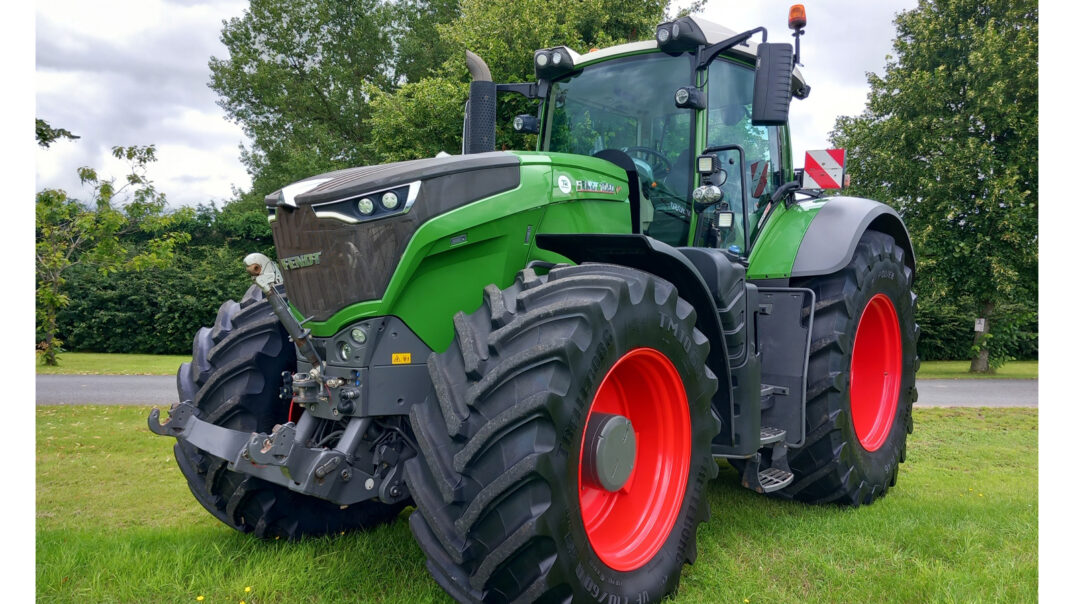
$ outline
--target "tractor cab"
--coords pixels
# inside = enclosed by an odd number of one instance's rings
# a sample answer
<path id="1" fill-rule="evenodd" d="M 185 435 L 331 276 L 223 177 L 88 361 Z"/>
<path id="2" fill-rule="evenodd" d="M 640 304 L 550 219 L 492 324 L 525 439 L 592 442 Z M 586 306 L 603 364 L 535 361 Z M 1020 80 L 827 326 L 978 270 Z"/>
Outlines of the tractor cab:
<path id="1" fill-rule="evenodd" d="M 594 155 L 611 149 L 623 152 L 634 162 L 640 183 L 640 232 L 670 245 L 722 248 L 747 257 L 777 187 L 794 179 L 786 114 L 791 92 L 802 98 L 809 92 L 796 70 L 791 76 L 790 60 L 782 61 L 783 71 L 762 68 L 758 77 L 758 50 L 768 53 L 775 46 L 789 60 L 790 45 L 759 44 L 748 39 L 763 28 L 741 34 L 692 16 L 661 25 L 656 40 L 628 44 L 581 55 L 565 46 L 535 52 L 535 65 L 541 102 L 539 150 Z M 775 82 L 787 89 L 781 115 L 771 116 L 772 95 L 779 94 Z"/>

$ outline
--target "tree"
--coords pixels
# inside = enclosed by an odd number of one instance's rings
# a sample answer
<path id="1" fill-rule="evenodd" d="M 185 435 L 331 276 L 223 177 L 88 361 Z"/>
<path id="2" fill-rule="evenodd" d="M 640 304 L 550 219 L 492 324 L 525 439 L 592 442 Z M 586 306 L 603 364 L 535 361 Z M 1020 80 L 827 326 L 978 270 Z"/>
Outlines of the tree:
<path id="1" fill-rule="evenodd" d="M 373 93 L 369 153 L 393 161 L 431 156 L 439 151 L 460 153 L 463 110 L 470 79 L 464 65 L 464 48 L 475 52 L 485 60 L 496 82 L 521 82 L 533 80 L 533 54 L 535 50 L 564 44 L 581 51 L 652 37 L 659 22 L 668 17 L 669 0 L 644 0 L 628 3 L 599 0 L 580 2 L 569 0 L 461 0 L 458 18 L 438 27 L 444 46 L 443 64 L 422 81 L 405 83 L 396 90 Z M 536 112 L 537 103 L 516 95 L 501 95 L 499 101 L 497 143 L 505 148 L 520 149 L 533 148 L 534 135 L 518 134 L 508 125 L 516 114 Z M 697 10 L 702 4 L 692 4 L 689 10 Z"/>
<path id="2" fill-rule="evenodd" d="M 895 17 L 897 36 L 883 76 L 868 74 L 871 89 L 863 115 L 839 118 L 831 137 L 833 145 L 847 148 L 847 171 L 853 175 L 850 193 L 873 197 L 897 208 L 909 226 L 917 254 L 917 286 L 925 301 L 952 301 L 969 306 L 984 323 L 984 331 L 975 333 L 971 371 L 986 372 L 1006 361 L 1008 344 L 1000 335 L 1013 333 L 1011 318 L 1025 320 L 1027 311 L 1035 316 L 1037 296 L 1038 231 L 1037 148 L 1038 3 L 1031 0 L 921 0 L 919 6 Z M 995 324 L 1001 313 L 1008 317 L 1006 325 Z"/>
<path id="3" fill-rule="evenodd" d="M 225 21 L 221 37 L 230 57 L 210 59 L 210 87 L 221 96 L 219 103 L 230 119 L 241 125 L 253 144 L 242 151 L 242 159 L 253 179 L 253 191 L 259 198 L 283 185 L 320 172 L 367 163 L 364 144 L 368 135 L 368 98 L 370 91 L 390 87 L 392 75 L 386 68 L 394 52 L 389 35 L 394 15 L 379 0 L 309 0 L 294 2 L 287 0 L 253 0 L 242 16 Z"/>
<path id="4" fill-rule="evenodd" d="M 146 167 L 155 160 L 155 148 L 151 146 L 113 147 L 113 156 L 129 163 L 130 172 L 118 187 L 115 179 L 103 179 L 92 168 L 79 168 L 80 181 L 91 186 L 92 197 L 88 205 L 70 197 L 61 189 L 44 189 L 36 195 L 36 316 L 39 345 L 45 365 L 56 365 L 62 342 L 57 336 L 57 314 L 71 302 L 65 287 L 69 268 L 85 263 L 94 263 L 101 271 L 111 271 L 121 267 L 136 270 L 164 266 L 172 259 L 176 245 L 190 239 L 186 233 L 169 230 L 176 220 L 190 218 L 190 210 L 168 214 L 164 194 L 158 191 L 146 175 Z"/>
<path id="5" fill-rule="evenodd" d="M 240 155 L 254 181 L 248 197 L 257 199 L 288 183 L 328 170 L 434 155 L 437 151 L 459 152 L 463 107 L 469 79 L 463 64 L 464 47 L 480 53 L 488 62 L 497 81 L 532 81 L 532 52 L 539 48 L 563 43 L 582 50 L 651 36 L 657 23 L 667 17 L 668 0 L 641 0 L 630 3 L 595 0 L 583 3 L 572 0 L 360 0 L 351 3 L 338 0 L 253 0 L 243 16 L 225 22 L 221 38 L 230 56 L 210 59 L 210 87 L 221 96 L 220 105 L 253 141 Z M 537 105 L 521 97 L 503 97 L 501 142 L 513 148 L 532 146 L 533 141 L 505 126 L 516 113 L 532 112 Z M 697 10 L 704 2 L 695 2 L 687 10 Z"/>
<path id="6" fill-rule="evenodd" d="M 61 138 L 72 140 L 79 139 L 80 137 L 63 128 L 53 128 L 47 121 L 40 118 L 35 118 L 35 135 L 38 145 L 45 148 L 49 148 L 52 143 Z"/>

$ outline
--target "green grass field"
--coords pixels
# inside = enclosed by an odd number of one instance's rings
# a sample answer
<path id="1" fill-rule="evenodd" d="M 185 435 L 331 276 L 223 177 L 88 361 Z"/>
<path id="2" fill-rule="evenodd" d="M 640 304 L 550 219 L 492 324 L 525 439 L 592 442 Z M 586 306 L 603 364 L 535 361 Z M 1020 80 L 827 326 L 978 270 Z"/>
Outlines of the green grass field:
<path id="1" fill-rule="evenodd" d="M 969 373 L 970 361 L 934 361 L 922 362 L 917 375 L 917 379 L 1038 379 L 1038 361 L 1034 360 L 1014 361 L 1008 362 L 991 374 L 973 374 Z"/>
<path id="2" fill-rule="evenodd" d="M 99 374 L 122 375 L 174 375 L 180 364 L 191 360 L 190 355 L 165 355 L 67 352 L 59 355 L 59 366 L 49 367 L 42 364 L 39 355 L 36 361 L 36 374 Z"/>
<path id="3" fill-rule="evenodd" d="M 725 466 L 708 493 L 712 519 L 700 528 L 697 565 L 686 567 L 676 602 L 862 602 L 1033 601 L 1037 598 L 1038 488 L 1036 409 L 969 409 L 915 409 L 915 429 L 897 487 L 875 505 L 855 510 L 775 501 L 737 487 L 737 474 Z M 43 602 L 194 602 L 201 595 L 205 602 L 448 602 L 447 598 L 425 571 L 421 552 L 412 539 L 404 518 L 368 533 L 343 534 L 296 543 L 259 541 L 226 528 L 195 503 L 171 457 L 172 440 L 151 435 L 145 424 L 146 407 L 37 407 L 36 577 L 37 599 Z"/>

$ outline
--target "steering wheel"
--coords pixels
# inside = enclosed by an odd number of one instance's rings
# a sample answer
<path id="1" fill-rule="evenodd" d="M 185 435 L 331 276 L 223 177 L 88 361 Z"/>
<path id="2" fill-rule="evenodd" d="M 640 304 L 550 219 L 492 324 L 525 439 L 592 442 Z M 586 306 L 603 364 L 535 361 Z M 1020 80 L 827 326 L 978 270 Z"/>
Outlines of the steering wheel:
<path id="1" fill-rule="evenodd" d="M 632 146 L 621 149 L 622 151 L 633 157 L 649 163 L 652 167 L 654 180 L 663 180 L 672 171 L 672 162 L 667 156 L 650 147 L 642 146 Z"/>

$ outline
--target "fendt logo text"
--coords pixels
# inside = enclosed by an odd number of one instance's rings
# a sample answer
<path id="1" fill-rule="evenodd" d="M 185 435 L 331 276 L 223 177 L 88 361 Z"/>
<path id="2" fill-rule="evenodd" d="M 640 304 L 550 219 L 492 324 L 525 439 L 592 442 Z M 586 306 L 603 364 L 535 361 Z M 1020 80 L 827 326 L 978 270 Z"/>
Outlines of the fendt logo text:
<path id="1" fill-rule="evenodd" d="M 322 252 L 316 252 L 290 257 L 280 259 L 279 263 L 283 269 L 291 270 L 318 264 Z"/>

